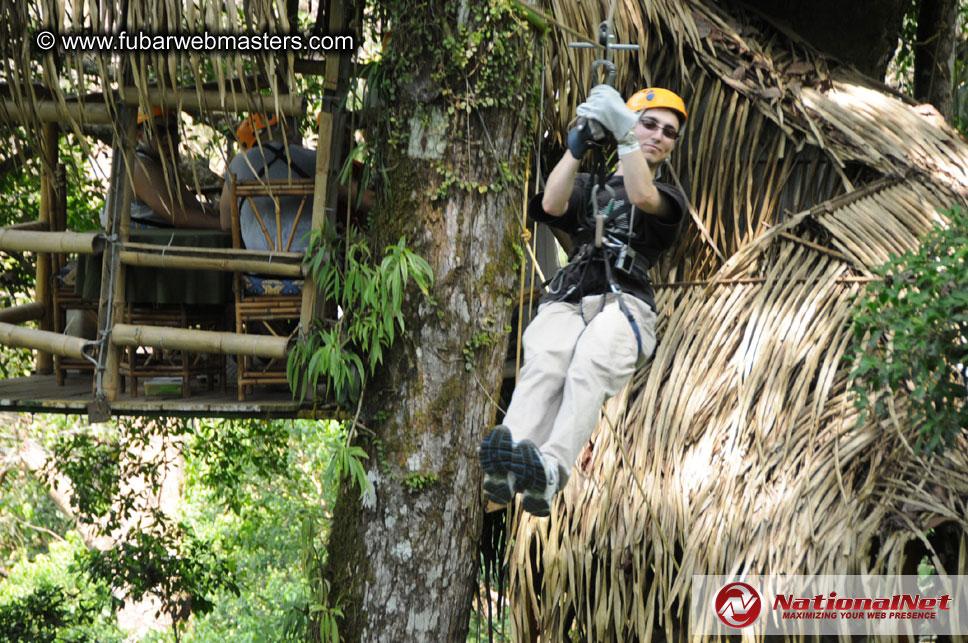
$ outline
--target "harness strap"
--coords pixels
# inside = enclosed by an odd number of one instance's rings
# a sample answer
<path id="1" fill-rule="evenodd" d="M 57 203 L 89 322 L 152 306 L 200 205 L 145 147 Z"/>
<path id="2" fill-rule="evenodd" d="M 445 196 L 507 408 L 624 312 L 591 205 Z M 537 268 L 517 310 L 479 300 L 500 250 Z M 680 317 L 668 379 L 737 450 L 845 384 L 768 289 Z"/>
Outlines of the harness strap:
<path id="1" fill-rule="evenodd" d="M 593 148 L 594 160 L 594 170 L 586 186 L 584 202 L 585 212 L 579 225 L 580 227 L 594 225 L 596 230 L 596 241 L 595 246 L 583 248 L 579 254 L 585 255 L 578 260 L 600 258 L 604 264 L 606 276 L 610 289 L 615 295 L 620 309 L 630 324 L 636 339 L 638 354 L 642 354 L 642 340 L 640 331 L 633 315 L 625 303 L 622 292 L 618 285 L 612 270 L 610 249 L 603 241 L 603 228 L 617 216 L 617 212 L 613 212 L 614 204 L 614 192 L 607 183 L 606 163 L 603 146 L 595 144 Z M 603 186 L 612 194 L 603 216 L 599 211 L 597 200 L 598 190 Z M 631 242 L 631 214 L 630 221 L 629 239 Z"/>
<path id="2" fill-rule="evenodd" d="M 640 331 L 634 317 L 624 302 L 623 294 L 617 284 L 615 280 L 607 253 L 602 253 L 606 273 L 610 286 L 611 291 L 615 294 L 620 309 L 627 319 L 630 324 L 636 339 L 638 354 L 642 355 L 642 340 Z"/>
<path id="3" fill-rule="evenodd" d="M 263 149 L 269 151 L 272 155 L 271 160 L 264 156 L 266 161 L 263 166 L 256 174 L 256 178 L 263 178 L 268 169 L 279 160 L 284 160 L 290 169 L 302 178 L 309 178 L 309 176 L 302 168 L 292 163 L 291 156 L 282 154 L 283 149 L 280 143 L 269 142 L 263 145 Z"/>

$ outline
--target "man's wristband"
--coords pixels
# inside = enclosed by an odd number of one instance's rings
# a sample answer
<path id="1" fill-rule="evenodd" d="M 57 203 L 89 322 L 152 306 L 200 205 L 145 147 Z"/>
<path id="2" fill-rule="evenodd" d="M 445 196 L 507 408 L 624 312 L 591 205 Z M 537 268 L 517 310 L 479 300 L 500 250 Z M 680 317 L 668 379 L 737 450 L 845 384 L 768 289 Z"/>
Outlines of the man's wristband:
<path id="1" fill-rule="evenodd" d="M 629 132 L 622 140 L 618 142 L 618 149 L 617 147 L 619 158 L 635 151 L 640 150 L 640 145 L 638 139 L 633 132 Z"/>

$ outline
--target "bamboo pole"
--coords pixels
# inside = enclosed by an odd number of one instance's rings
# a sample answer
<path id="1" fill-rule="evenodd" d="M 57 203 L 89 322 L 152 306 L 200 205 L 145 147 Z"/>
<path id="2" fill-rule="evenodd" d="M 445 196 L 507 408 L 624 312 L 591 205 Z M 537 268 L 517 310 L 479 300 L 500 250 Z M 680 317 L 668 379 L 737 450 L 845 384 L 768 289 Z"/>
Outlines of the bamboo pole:
<path id="1" fill-rule="evenodd" d="M 111 335 L 111 343 L 116 346 L 146 346 L 160 349 L 181 350 L 199 353 L 211 353 L 229 355 L 240 355 L 273 359 L 284 359 L 288 352 L 288 338 L 268 335 L 257 335 L 167 327 L 146 326 L 127 324 L 116 324 Z"/>
<path id="2" fill-rule="evenodd" d="M 87 340 L 71 336 L 0 322 L 0 344 L 10 346 L 26 348 L 77 359 L 85 359 L 84 349 L 88 344 Z"/>
<path id="3" fill-rule="evenodd" d="M 171 252 L 169 247 L 169 252 L 163 253 L 140 252 L 127 250 L 120 250 L 120 258 L 122 265 L 179 269 L 213 270 L 231 272 L 248 272 L 293 278 L 302 278 L 305 272 L 302 264 L 293 264 L 260 260 L 238 259 L 186 256 Z"/>
<path id="4" fill-rule="evenodd" d="M 77 232 L 65 231 L 59 232 L 13 229 L 8 227 L 0 229 L 0 251 L 52 253 L 98 254 L 104 250 L 104 235 L 98 232 Z M 46 216 L 43 203 L 40 211 L 42 216 Z M 42 224 L 47 225 L 46 217 Z"/>
<path id="5" fill-rule="evenodd" d="M 317 157 L 315 181 L 315 194 L 313 204 L 311 229 L 316 230 L 322 228 L 326 223 L 327 190 L 329 178 L 333 115 L 325 111 L 320 114 L 319 135 L 317 142 Z M 317 304 L 317 287 L 313 275 L 307 275 L 302 292 L 302 303 L 300 313 L 299 333 L 307 333 L 316 314 Z"/>
<path id="6" fill-rule="evenodd" d="M 269 179 L 265 180 L 255 179 L 236 181 L 236 196 L 266 196 L 267 189 L 274 195 L 310 195 L 314 194 L 315 179 L 307 178 L 297 179 Z"/>
<path id="7" fill-rule="evenodd" d="M 195 112 L 199 111 L 233 113 L 255 110 L 266 112 L 280 112 L 288 116 L 299 116 L 302 112 L 302 98 L 295 95 L 278 96 L 280 109 L 276 109 L 276 97 L 259 94 L 226 93 L 223 99 L 217 90 L 203 90 L 199 92 L 192 88 L 170 90 L 153 89 L 149 99 L 149 107 L 160 106 Z M 73 102 L 62 103 L 52 100 L 39 100 L 34 103 L 36 118 L 45 123 L 76 122 L 80 124 L 105 125 L 114 124 L 116 120 L 106 104 L 102 102 L 79 103 Z M 31 113 L 22 111 L 13 100 L 3 99 L 3 109 L 11 121 L 23 123 L 35 118 Z M 122 103 L 137 107 L 140 103 L 137 87 L 126 87 L 122 92 Z"/>
<path id="8" fill-rule="evenodd" d="M 18 223 L 5 226 L 0 226 L 0 231 L 6 230 L 23 231 L 48 231 L 48 226 L 45 222 L 37 220 L 39 221 L 31 221 Z"/>
<path id="9" fill-rule="evenodd" d="M 35 279 L 35 297 L 44 307 L 44 314 L 39 321 L 39 327 L 41 331 L 51 331 L 52 327 L 48 313 L 52 299 L 51 286 L 51 255 L 47 252 L 38 251 L 36 256 Z M 51 218 L 50 214 L 52 203 L 51 177 L 46 162 L 42 165 L 41 175 L 40 203 L 38 221 L 49 229 Z M 50 374 L 53 370 L 53 357 L 50 352 L 38 351 L 36 355 L 35 369 L 38 374 Z M 50 231 L 26 232 L 13 231 L 5 234 L 14 236 L 14 242 L 18 236 L 49 235 Z M 45 123 L 43 127 L 44 137 L 43 143 L 45 157 L 47 152 L 47 135 L 49 128 L 49 124 Z M 4 235 L 0 234 L 0 248 L 7 250 L 4 243 Z M 16 250 L 27 250 L 32 248 L 16 248 Z"/>
<path id="10" fill-rule="evenodd" d="M 237 191 L 237 196 L 253 196 L 257 197 L 276 196 L 288 196 L 293 195 L 297 196 L 314 195 L 312 183 L 301 186 L 277 185 L 273 186 L 268 184 L 258 186 L 254 183 L 246 181 L 246 184 L 240 185 Z"/>
<path id="11" fill-rule="evenodd" d="M 52 202 L 50 212 L 50 230 L 57 232 L 67 231 L 67 199 L 66 176 L 64 165 L 58 160 L 53 177 Z M 48 313 L 52 319 L 52 331 L 56 333 L 65 333 L 67 325 L 67 309 L 61 309 L 59 291 L 56 280 L 57 276 L 67 264 L 69 255 L 65 254 L 54 254 L 52 258 L 52 273 L 50 305 Z M 65 385 L 66 372 L 63 366 L 64 357 L 60 355 L 54 355 L 54 369 L 58 386 Z"/>
<path id="12" fill-rule="evenodd" d="M 40 319 L 45 315 L 46 308 L 42 303 L 32 302 L 31 303 L 15 306 L 5 309 L 0 309 L 0 321 L 9 324 L 20 324 L 24 322 Z"/>
<path id="13" fill-rule="evenodd" d="M 229 271 L 244 271 L 300 278 L 305 272 L 302 253 L 224 248 L 199 248 L 183 246 L 168 246 L 130 242 L 121 246 L 122 258 L 130 265 L 143 265 L 159 267 L 200 268 Z"/>
<path id="14" fill-rule="evenodd" d="M 283 252 L 272 250 L 258 250 L 242 248 L 230 248 L 198 247 L 174 245 L 163 245 L 155 243 L 129 242 L 121 249 L 137 252 L 167 254 L 176 254 L 180 256 L 219 259 L 229 259 L 243 257 L 250 260 L 268 263 L 283 263 L 293 265 L 302 263 L 304 254 L 300 252 Z"/>
<path id="15" fill-rule="evenodd" d="M 56 169 L 59 163 L 58 152 L 58 127 L 52 123 L 44 123 L 42 134 L 42 153 L 44 162 L 41 171 L 41 185 L 40 206 L 38 220 L 51 231 L 55 225 L 55 179 Z M 43 308 L 43 314 L 39 321 L 39 330 L 49 332 L 53 330 L 53 321 L 51 313 L 53 309 L 52 282 L 52 257 L 49 251 L 39 251 L 37 255 L 35 286 L 35 297 Z M 46 351 L 38 351 L 36 358 L 36 371 L 40 374 L 50 374 L 53 370 L 54 364 L 53 355 Z M 45 232 L 25 232 L 13 231 L 14 237 L 22 235 L 43 235 Z"/>
<path id="16" fill-rule="evenodd" d="M 326 212 L 335 212 L 336 199 L 335 190 L 330 194 L 328 188 L 336 183 L 336 172 L 341 155 L 342 137 L 332 137 L 335 128 L 341 121 L 332 100 L 334 96 L 340 96 L 345 87 L 349 71 L 349 58 L 344 56 L 327 56 L 324 80 L 324 94 L 323 109 L 319 115 L 316 171 L 314 179 L 314 197 L 311 228 L 315 230 L 321 229 L 326 225 L 335 225 L 335 216 Z M 318 301 L 316 284 L 311 274 L 307 275 L 302 292 L 302 303 L 300 312 L 299 331 L 301 335 L 308 332 L 312 322 L 322 311 L 323 302 Z M 329 26 L 331 33 L 337 33 L 346 28 L 342 3 L 335 2 L 330 4 Z M 337 163 L 334 168 L 333 158 Z"/>
<path id="17" fill-rule="evenodd" d="M 105 104 L 101 102 L 87 103 L 83 104 L 71 102 L 63 104 L 53 100 L 41 100 L 34 103 L 37 118 L 42 122 L 47 123 L 76 122 L 80 124 L 107 125 L 115 122 Z M 15 102 L 9 99 L 3 99 L 3 108 L 11 121 L 23 123 L 32 120 L 33 116 L 25 113 L 20 110 Z"/>
<path id="18" fill-rule="evenodd" d="M 303 100 L 299 95 L 287 94 L 278 96 L 241 92 L 220 94 L 219 90 L 198 90 L 194 88 L 159 88 L 155 87 L 150 89 L 147 107 L 177 108 L 187 111 L 196 111 L 237 113 L 249 111 L 258 111 L 284 114 L 288 116 L 300 116 L 303 111 Z M 129 86 L 121 89 L 121 101 L 127 105 L 137 107 L 142 105 L 138 88 Z"/>
<path id="19" fill-rule="evenodd" d="M 130 230 L 130 207 L 133 195 L 132 183 L 130 179 L 128 161 L 133 160 L 137 126 L 135 109 L 131 108 L 122 109 L 120 135 L 113 147 L 111 183 L 109 189 L 109 205 L 107 227 L 113 239 L 119 239 L 119 243 L 112 243 L 104 254 L 103 261 L 98 325 L 100 338 L 111 333 L 116 320 L 122 319 L 125 299 L 125 271 L 120 262 L 119 251 L 122 244 L 128 241 Z M 116 344 L 110 343 L 99 353 L 98 372 L 96 376 L 96 404 L 102 401 L 109 403 L 117 398 L 120 380 L 120 351 Z M 96 408 L 96 415 L 108 414 L 110 409 Z"/>

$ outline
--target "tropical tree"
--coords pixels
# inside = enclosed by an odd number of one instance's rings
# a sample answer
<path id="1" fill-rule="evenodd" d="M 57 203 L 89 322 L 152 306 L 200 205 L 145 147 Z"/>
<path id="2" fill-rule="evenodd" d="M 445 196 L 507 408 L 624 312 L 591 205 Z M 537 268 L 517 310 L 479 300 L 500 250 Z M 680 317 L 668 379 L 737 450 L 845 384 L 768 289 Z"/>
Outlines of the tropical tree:
<path id="1" fill-rule="evenodd" d="M 358 441 L 369 455 L 365 473 L 372 486 L 361 498 L 358 489 L 348 484 L 338 503 L 328 552 L 327 579 L 340 594 L 345 620 L 341 633 L 350 641 L 396 640 L 455 641 L 466 635 L 467 617 L 476 585 L 481 506 L 476 450 L 481 434 L 493 423 L 506 350 L 506 327 L 517 298 L 515 275 L 519 259 L 520 215 L 526 160 L 524 141 L 533 128 L 539 65 L 533 29 L 510 3 L 495 1 L 465 7 L 448 1 L 423 4 L 391 2 L 372 7 L 378 39 L 384 42 L 383 54 L 368 79 L 383 108 L 366 130 L 376 161 L 387 179 L 372 220 L 376 248 L 403 235 L 433 268 L 434 286 L 427 297 L 413 296 L 404 303 L 403 322 L 406 332 L 384 357 L 384 365 L 367 384 L 359 410 Z"/>

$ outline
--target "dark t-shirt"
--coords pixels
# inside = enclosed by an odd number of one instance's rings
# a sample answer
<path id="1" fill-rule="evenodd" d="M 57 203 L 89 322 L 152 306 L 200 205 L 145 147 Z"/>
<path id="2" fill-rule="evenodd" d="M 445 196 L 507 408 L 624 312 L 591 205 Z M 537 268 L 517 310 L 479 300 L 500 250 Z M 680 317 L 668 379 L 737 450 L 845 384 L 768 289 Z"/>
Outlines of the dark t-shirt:
<path id="1" fill-rule="evenodd" d="M 577 174 L 566 212 L 558 217 L 547 214 L 541 206 L 542 193 L 535 195 L 529 202 L 528 213 L 531 218 L 559 229 L 569 234 L 575 244 L 569 259 L 569 264 L 559 270 L 549 283 L 549 291 L 541 301 L 557 301 L 578 302 L 583 296 L 607 293 L 611 290 L 601 253 L 590 252 L 594 244 L 595 229 L 593 212 L 583 204 L 587 198 L 589 174 Z M 615 202 L 606 225 L 605 235 L 616 241 L 629 244 L 633 250 L 646 258 L 654 265 L 663 251 L 670 247 L 676 239 L 687 208 L 686 196 L 677 188 L 657 181 L 654 186 L 669 200 L 673 212 L 666 218 L 644 212 L 630 204 L 625 188 L 623 176 L 612 176 L 606 181 L 615 193 Z M 621 291 L 647 301 L 654 309 L 653 289 L 647 279 L 638 279 L 613 268 L 612 274 Z M 611 196 L 606 189 L 600 188 L 597 195 L 598 207 L 604 212 Z"/>

